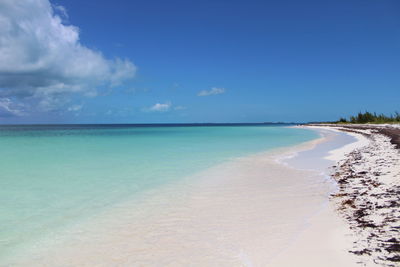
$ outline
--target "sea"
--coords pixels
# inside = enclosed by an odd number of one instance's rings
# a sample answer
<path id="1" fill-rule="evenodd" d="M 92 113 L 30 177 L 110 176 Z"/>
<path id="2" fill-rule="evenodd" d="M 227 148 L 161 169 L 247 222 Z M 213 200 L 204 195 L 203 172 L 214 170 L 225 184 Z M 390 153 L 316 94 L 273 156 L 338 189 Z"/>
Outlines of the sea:
<path id="1" fill-rule="evenodd" d="M 0 125 L 0 264 L 20 255 L 29 247 L 38 246 L 38 241 L 49 235 L 55 236 L 65 228 L 79 223 L 128 199 L 133 199 L 156 188 L 165 186 L 227 161 L 261 152 L 295 145 L 318 138 L 319 134 L 312 130 L 289 127 L 285 124 L 172 124 L 139 125 Z"/>

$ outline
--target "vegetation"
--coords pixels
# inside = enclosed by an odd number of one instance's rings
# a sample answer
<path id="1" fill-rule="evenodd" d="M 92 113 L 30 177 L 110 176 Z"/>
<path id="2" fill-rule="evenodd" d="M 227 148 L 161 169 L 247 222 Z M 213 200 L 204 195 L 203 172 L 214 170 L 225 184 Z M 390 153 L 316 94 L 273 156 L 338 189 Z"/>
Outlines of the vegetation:
<path id="1" fill-rule="evenodd" d="M 400 123 L 400 115 L 397 111 L 393 116 L 392 114 L 389 116 L 382 114 L 377 115 L 374 111 L 374 114 L 367 111 L 363 113 L 359 112 L 356 116 L 352 116 L 351 115 L 349 119 L 344 118 L 340 118 L 336 123 L 356 123 L 360 124 L 369 123 L 377 123 L 375 124 L 384 123 Z"/>

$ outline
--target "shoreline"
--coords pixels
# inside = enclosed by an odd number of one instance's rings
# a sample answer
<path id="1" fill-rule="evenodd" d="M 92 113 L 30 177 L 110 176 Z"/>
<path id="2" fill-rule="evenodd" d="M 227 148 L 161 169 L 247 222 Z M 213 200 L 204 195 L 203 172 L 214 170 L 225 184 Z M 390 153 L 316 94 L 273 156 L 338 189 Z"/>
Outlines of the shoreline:
<path id="1" fill-rule="evenodd" d="M 368 144 L 368 140 L 364 137 L 357 134 L 342 131 L 330 128 L 315 126 L 296 126 L 299 127 L 309 128 L 321 131 L 326 131 L 341 134 L 345 134 L 354 138 L 353 141 L 347 143 L 333 149 L 326 150 L 324 155 L 317 155 L 330 163 L 325 163 L 325 167 L 321 174 L 334 186 L 326 197 L 326 201 L 322 207 L 309 219 L 307 229 L 300 233 L 298 237 L 286 250 L 282 255 L 273 261 L 269 266 L 288 266 L 310 266 L 314 267 L 325 266 L 337 267 L 338 266 L 361 266 L 358 258 L 348 252 L 351 248 L 354 238 L 350 229 L 346 222 L 337 212 L 336 204 L 332 202 L 331 195 L 336 193 L 339 189 L 337 182 L 332 177 L 333 171 L 332 166 L 335 166 L 337 162 L 344 159 L 345 155 L 356 149 L 362 148 Z M 319 143 L 330 142 L 329 135 L 325 134 L 325 140 Z M 377 265 L 365 265 L 363 266 L 375 266 Z"/>
<path id="2" fill-rule="evenodd" d="M 340 190 L 332 196 L 332 201 L 335 205 L 340 216 L 345 219 L 353 237 L 353 244 L 349 252 L 358 256 L 360 263 L 365 266 L 376 264 L 380 266 L 398 266 L 400 259 L 400 144 L 400 129 L 398 125 L 323 125 L 322 127 L 334 128 L 342 131 L 361 136 L 367 140 L 367 144 L 357 149 L 354 149 L 339 161 L 332 176 L 337 182 Z"/>
<path id="3" fill-rule="evenodd" d="M 340 218 L 329 208 L 329 196 L 332 192 L 333 184 L 321 170 L 297 169 L 281 162 L 286 157 L 294 154 L 301 158 L 301 151 L 318 150 L 318 145 L 328 141 L 326 133 L 325 136 L 302 144 L 235 159 L 204 171 L 184 181 L 150 193 L 143 203 L 122 203 L 101 215 L 95 217 L 87 224 L 67 231 L 64 237 L 41 245 L 42 249 L 35 248 L 24 258 L 19 259 L 15 265 L 46 266 L 62 265 L 67 266 L 83 266 L 136 265 L 197 266 L 294 266 L 291 262 L 282 261 L 282 258 L 291 258 L 310 266 L 318 266 L 322 263 L 326 263 L 326 258 L 332 257 L 332 264 L 341 263 L 351 267 L 356 258 L 343 248 L 347 240 L 334 240 L 340 244 L 339 251 L 326 242 L 320 243 L 308 237 L 316 237 L 312 229 L 319 228 L 319 232 L 337 233 L 338 228 L 343 229 L 343 224 L 332 224 L 332 220 Z M 291 250 L 297 244 L 306 244 L 307 251 Z M 323 257 L 314 252 L 322 253 Z"/>

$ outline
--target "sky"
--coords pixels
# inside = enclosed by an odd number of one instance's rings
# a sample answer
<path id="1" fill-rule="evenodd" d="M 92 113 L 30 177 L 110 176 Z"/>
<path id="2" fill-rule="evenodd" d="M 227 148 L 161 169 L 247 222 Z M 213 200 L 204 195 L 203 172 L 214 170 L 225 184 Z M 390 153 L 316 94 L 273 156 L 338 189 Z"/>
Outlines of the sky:
<path id="1" fill-rule="evenodd" d="M 389 114 L 400 110 L 400 1 L 396 0 L 282 0 L 278 1 L 238 0 L 167 1 L 161 0 L 50 0 L 0 0 L 0 123 L 169 123 L 240 122 L 299 122 L 335 120 L 365 110 Z"/>

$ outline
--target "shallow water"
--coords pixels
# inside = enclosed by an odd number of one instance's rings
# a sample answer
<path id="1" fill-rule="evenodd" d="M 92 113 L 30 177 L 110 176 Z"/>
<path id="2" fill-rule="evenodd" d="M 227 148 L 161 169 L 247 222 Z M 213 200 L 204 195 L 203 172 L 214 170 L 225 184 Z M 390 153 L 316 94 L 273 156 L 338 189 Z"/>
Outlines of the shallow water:
<path id="1" fill-rule="evenodd" d="M 173 183 L 195 173 L 234 158 L 279 147 L 290 146 L 317 138 L 318 134 L 311 130 L 263 126 L 242 126 L 172 127 L 102 126 L 0 126 L 0 226 L 0 260 L 11 257 L 18 257 L 26 248 L 39 245 L 38 241 L 45 236 L 56 236 L 62 229 L 72 225 L 78 225 L 83 221 L 109 208 L 150 190 Z"/>
<path id="2" fill-rule="evenodd" d="M 354 142 L 357 140 L 356 138 L 343 132 L 327 130 L 323 129 L 318 129 L 319 133 L 327 139 L 326 142 L 318 143 L 315 148 L 310 150 L 301 151 L 297 155 L 283 161 L 287 164 L 298 169 L 305 169 L 318 171 L 326 173 L 330 173 L 329 169 L 333 164 L 333 162 L 325 158 L 329 156 L 329 152 L 339 148 L 346 144 Z"/>

